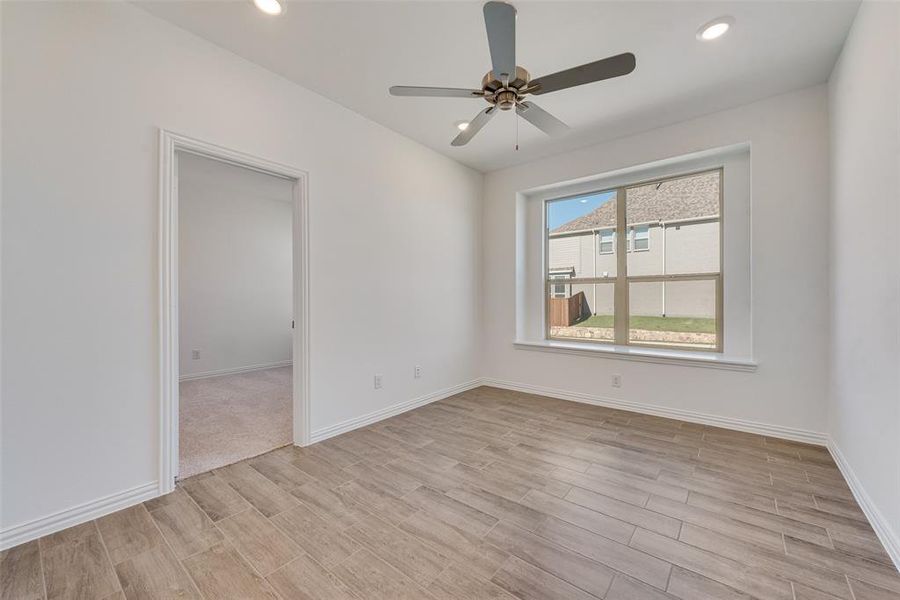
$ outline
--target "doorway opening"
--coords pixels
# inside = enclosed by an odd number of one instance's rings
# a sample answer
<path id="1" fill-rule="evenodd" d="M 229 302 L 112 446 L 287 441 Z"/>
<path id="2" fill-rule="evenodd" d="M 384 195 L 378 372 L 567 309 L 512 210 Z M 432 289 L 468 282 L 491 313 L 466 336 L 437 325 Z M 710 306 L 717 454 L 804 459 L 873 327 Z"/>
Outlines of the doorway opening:
<path id="1" fill-rule="evenodd" d="M 305 445 L 309 441 L 308 364 L 306 173 L 289 167 L 167 132 L 161 131 L 161 224 L 160 228 L 161 356 L 160 494 L 174 490 L 175 480 L 205 472 L 290 444 Z"/>
<path id="2" fill-rule="evenodd" d="M 187 477 L 250 458 L 292 442 L 292 338 L 293 308 L 292 279 L 292 181 L 197 155 L 177 151 L 179 213 L 178 267 L 179 279 L 179 477 Z"/>

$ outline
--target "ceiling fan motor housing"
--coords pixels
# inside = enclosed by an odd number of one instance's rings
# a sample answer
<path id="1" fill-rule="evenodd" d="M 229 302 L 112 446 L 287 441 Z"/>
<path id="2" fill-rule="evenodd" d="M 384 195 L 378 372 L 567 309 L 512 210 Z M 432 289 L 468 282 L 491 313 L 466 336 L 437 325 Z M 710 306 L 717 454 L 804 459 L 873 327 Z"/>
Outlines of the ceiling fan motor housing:
<path id="1" fill-rule="evenodd" d="M 482 81 L 482 88 L 485 100 L 503 110 L 511 110 L 516 104 L 525 94 L 521 91 L 526 89 L 530 81 L 530 74 L 524 68 L 516 66 L 515 78 L 505 83 L 494 76 L 493 71 L 489 71 L 484 77 Z"/>

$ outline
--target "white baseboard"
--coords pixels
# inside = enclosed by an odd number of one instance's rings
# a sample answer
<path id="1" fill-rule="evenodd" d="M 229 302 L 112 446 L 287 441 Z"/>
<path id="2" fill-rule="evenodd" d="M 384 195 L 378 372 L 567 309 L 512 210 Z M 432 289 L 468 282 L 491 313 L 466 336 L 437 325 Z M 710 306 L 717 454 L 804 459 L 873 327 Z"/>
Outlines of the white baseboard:
<path id="1" fill-rule="evenodd" d="M 315 443 L 371 424 L 419 407 L 451 396 L 478 387 L 483 384 L 479 378 L 471 381 L 453 386 L 410 400 L 395 404 L 380 410 L 313 431 L 311 437 L 311 443 Z"/>
<path id="2" fill-rule="evenodd" d="M 802 429 L 714 415 L 690 410 L 677 409 L 562 390 L 489 378 L 480 378 L 401 403 L 312 432 L 312 443 L 324 440 L 459 393 L 481 386 L 489 386 L 583 403 L 614 408 L 708 425 L 823 446 L 827 445 L 828 438 L 826 434 Z"/>
<path id="3" fill-rule="evenodd" d="M 281 367 L 292 366 L 293 360 L 287 360 L 270 363 L 253 365 L 226 369 L 189 374 L 179 376 L 179 382 L 202 379 L 220 376 L 244 373 Z"/>
<path id="4" fill-rule="evenodd" d="M 109 514 L 122 509 L 156 497 L 159 489 L 158 482 L 154 481 L 114 494 L 67 509 L 60 512 L 0 531 L 0 551 L 13 547 L 18 545 Z"/>
<path id="5" fill-rule="evenodd" d="M 833 439 L 829 438 L 827 446 L 829 451 L 852 492 L 856 500 L 898 571 L 900 571 L 900 533 L 893 530 L 887 520 L 876 506 L 864 488 L 844 455 Z"/>
<path id="6" fill-rule="evenodd" d="M 490 378 L 481 378 L 482 385 L 546 396 L 566 400 L 618 409 L 644 414 L 676 419 L 696 423 L 752 433 L 783 439 L 824 446 L 827 445 L 828 435 L 821 433 L 802 429 L 764 423 L 736 418 L 719 416 L 685 409 L 678 409 L 631 401 L 608 398 L 597 395 L 566 391 L 550 388 Z"/>

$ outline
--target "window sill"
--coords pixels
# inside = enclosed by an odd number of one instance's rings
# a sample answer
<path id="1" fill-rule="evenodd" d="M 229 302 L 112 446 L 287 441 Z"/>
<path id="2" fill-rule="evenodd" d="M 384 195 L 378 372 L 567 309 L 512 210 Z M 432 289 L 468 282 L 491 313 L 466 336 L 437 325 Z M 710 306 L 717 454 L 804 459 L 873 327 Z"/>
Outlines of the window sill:
<path id="1" fill-rule="evenodd" d="M 514 341 L 514 347 L 522 350 L 551 352 L 589 356 L 598 356 L 624 360 L 654 363 L 750 372 L 757 370 L 757 363 L 752 360 L 728 357 L 720 354 L 674 350 L 642 348 L 577 342 L 541 341 Z"/>

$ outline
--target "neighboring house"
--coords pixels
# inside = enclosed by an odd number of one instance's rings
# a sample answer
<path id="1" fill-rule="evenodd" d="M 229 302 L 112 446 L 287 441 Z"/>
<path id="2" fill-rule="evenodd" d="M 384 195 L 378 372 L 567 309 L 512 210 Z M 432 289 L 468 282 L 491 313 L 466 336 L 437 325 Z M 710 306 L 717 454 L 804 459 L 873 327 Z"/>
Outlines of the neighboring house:
<path id="1" fill-rule="evenodd" d="M 630 188 L 626 195 L 627 226 L 626 230 L 627 272 L 629 276 L 720 272 L 719 170 L 703 174 Z M 613 311 L 613 282 L 616 276 L 617 261 L 615 232 L 617 203 L 614 197 L 590 213 L 555 228 L 549 235 L 549 278 L 559 280 L 589 277 L 609 278 L 611 284 L 553 284 L 550 291 L 551 297 L 565 297 L 584 292 L 592 314 L 611 315 Z M 631 283 L 629 290 L 630 314 L 644 316 L 715 317 L 715 296 L 708 281 L 681 281 L 665 285 L 661 282 Z"/>

